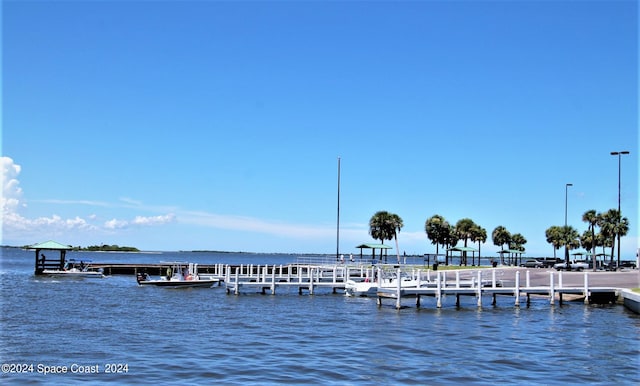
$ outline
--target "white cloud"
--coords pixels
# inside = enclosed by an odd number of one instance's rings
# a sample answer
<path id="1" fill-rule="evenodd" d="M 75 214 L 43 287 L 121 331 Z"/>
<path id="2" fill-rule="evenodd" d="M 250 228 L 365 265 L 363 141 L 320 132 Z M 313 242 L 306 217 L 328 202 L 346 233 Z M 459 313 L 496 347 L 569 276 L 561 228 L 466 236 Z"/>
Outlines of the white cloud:
<path id="1" fill-rule="evenodd" d="M 150 217 L 136 216 L 132 223 L 136 225 L 161 225 L 173 222 L 175 221 L 175 214 L 164 215 L 154 216 Z"/>
<path id="2" fill-rule="evenodd" d="M 114 229 L 122 229 L 127 227 L 128 226 L 128 222 L 123 220 L 112 219 L 110 220 L 105 222 L 104 224 L 104 228 L 113 230 Z"/>
<path id="3" fill-rule="evenodd" d="M 170 214 L 147 217 L 137 216 L 132 220 L 113 219 L 100 224 L 98 215 L 90 214 L 85 218 L 78 216 L 66 219 L 56 214 L 34 218 L 24 217 L 19 211 L 27 206 L 23 201 L 23 194 L 18 177 L 21 171 L 21 166 L 14 163 L 13 159 L 2 156 L 0 160 L 2 167 L 2 224 L 2 243 L 7 242 L 17 244 L 29 243 L 44 237 L 73 237 L 83 239 L 82 235 L 94 235 L 101 232 L 111 232 L 133 226 L 140 227 L 155 226 L 169 223 L 175 221 L 175 214 Z M 121 204 L 115 205 L 100 201 L 84 200 L 45 199 L 37 202 L 59 205 L 80 205 L 102 207 L 111 207 L 124 206 Z M 142 204 L 130 199 L 120 199 L 129 207 Z"/>
<path id="4" fill-rule="evenodd" d="M 20 166 L 15 164 L 11 158 L 7 157 L 0 157 L 0 159 L 2 170 L 2 195 L 1 199 L 3 215 L 14 212 L 19 208 L 22 195 L 22 190 L 19 185 L 19 181 L 17 178 L 21 170 Z"/>

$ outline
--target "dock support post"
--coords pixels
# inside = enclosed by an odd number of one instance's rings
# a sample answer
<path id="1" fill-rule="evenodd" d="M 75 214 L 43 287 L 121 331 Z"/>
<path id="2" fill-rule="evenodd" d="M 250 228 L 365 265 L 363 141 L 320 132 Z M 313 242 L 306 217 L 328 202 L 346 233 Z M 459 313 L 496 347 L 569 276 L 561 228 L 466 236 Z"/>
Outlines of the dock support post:
<path id="1" fill-rule="evenodd" d="M 438 271 L 436 271 L 436 280 L 437 284 L 436 289 L 436 302 L 437 308 L 441 308 L 442 306 L 442 302 L 441 298 L 442 296 L 442 292 L 441 273 Z"/>
<path id="2" fill-rule="evenodd" d="M 555 300 L 555 296 L 554 279 L 554 274 L 552 271 L 550 274 L 550 281 L 549 292 L 550 304 L 553 305 Z"/>
<path id="3" fill-rule="evenodd" d="M 235 284 L 234 293 L 235 295 L 239 295 L 239 272 L 240 271 L 236 270 L 235 275 Z"/>
<path id="4" fill-rule="evenodd" d="M 421 297 L 418 293 L 416 296 L 416 308 L 419 308 L 420 306 L 421 301 Z"/>
<path id="5" fill-rule="evenodd" d="M 515 306 L 518 307 L 520 306 L 520 271 L 517 271 L 515 275 L 515 294 L 514 292 L 515 298 Z"/>
<path id="6" fill-rule="evenodd" d="M 460 288 L 460 271 L 458 270 L 456 270 L 456 288 Z"/>
<path id="7" fill-rule="evenodd" d="M 272 273 L 271 290 L 271 294 L 274 295 L 275 295 L 276 284 L 275 283 L 275 264 Z M 280 269 L 282 269 L 282 266 L 280 266 Z M 281 270 L 280 272 L 282 272 Z"/>
<path id="8" fill-rule="evenodd" d="M 401 276 L 401 271 L 399 267 L 397 270 L 397 274 L 396 279 L 397 277 L 396 296 L 396 309 L 400 309 L 401 307 L 401 287 L 402 283 Z"/>
<path id="9" fill-rule="evenodd" d="M 482 274 L 480 270 L 478 270 L 477 277 L 477 307 L 481 308 L 482 306 L 482 284 L 481 276 Z"/>
<path id="10" fill-rule="evenodd" d="M 563 288 L 563 271 L 559 271 L 558 274 L 558 288 Z"/>
<path id="11" fill-rule="evenodd" d="M 584 304 L 588 305 L 589 303 L 589 289 L 588 274 L 586 271 L 584 274 L 584 296 L 585 294 Z"/>
<path id="12" fill-rule="evenodd" d="M 314 294 L 314 269 L 310 269 L 309 272 L 309 294 L 312 295 Z"/>
<path id="13" fill-rule="evenodd" d="M 492 269 L 492 288 L 496 288 L 497 284 L 496 283 L 496 270 L 494 269 Z M 494 298 L 495 300 L 495 295 Z M 495 302 L 494 303 L 495 305 Z"/>
<path id="14" fill-rule="evenodd" d="M 530 286 L 530 273 L 528 269 L 526 272 L 526 280 L 525 284 L 526 288 L 529 288 Z"/>

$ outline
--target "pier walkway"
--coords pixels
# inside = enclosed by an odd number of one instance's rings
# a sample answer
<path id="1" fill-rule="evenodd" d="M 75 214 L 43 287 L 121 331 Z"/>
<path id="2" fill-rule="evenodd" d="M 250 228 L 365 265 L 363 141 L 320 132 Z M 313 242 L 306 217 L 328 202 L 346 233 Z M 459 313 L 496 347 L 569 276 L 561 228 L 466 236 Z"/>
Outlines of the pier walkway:
<path id="1" fill-rule="evenodd" d="M 444 278 L 444 272 L 437 272 L 435 282 L 420 287 L 404 288 L 399 285 L 395 288 L 380 288 L 377 292 L 377 303 L 380 307 L 384 299 L 394 299 L 396 308 L 402 308 L 402 298 L 414 298 L 416 307 L 420 307 L 421 296 L 428 296 L 435 297 L 438 308 L 442 307 L 442 300 L 445 295 L 452 295 L 456 297 L 456 306 L 460 305 L 460 296 L 475 296 L 477 300 L 477 306 L 482 308 L 482 298 L 488 296 L 492 296 L 492 304 L 496 304 L 497 295 L 512 296 L 516 307 L 520 305 L 521 297 L 526 295 L 526 301 L 529 305 L 531 295 L 546 296 L 549 300 L 550 304 L 554 304 L 557 297 L 561 305 L 563 301 L 563 295 L 577 295 L 584 298 L 585 305 L 591 302 L 604 303 L 611 303 L 616 301 L 620 289 L 613 287 L 590 287 L 589 282 L 589 272 L 583 272 L 583 283 L 579 286 L 563 286 L 563 272 L 549 272 L 549 285 L 531 285 L 529 270 L 525 270 L 525 279 L 523 284 L 521 280 L 521 271 L 516 271 L 513 285 L 505 286 L 496 281 L 495 270 L 490 285 L 483 279 L 480 269 L 477 273 L 477 279 L 468 288 L 457 285 L 450 286 Z"/>

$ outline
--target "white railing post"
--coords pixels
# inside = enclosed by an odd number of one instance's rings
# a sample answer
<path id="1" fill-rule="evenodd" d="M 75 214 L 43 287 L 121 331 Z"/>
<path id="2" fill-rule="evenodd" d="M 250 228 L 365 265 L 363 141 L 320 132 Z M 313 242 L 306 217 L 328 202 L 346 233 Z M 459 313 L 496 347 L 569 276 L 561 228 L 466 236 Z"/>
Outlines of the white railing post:
<path id="1" fill-rule="evenodd" d="M 436 282 L 437 280 L 436 292 L 437 308 L 441 308 L 442 307 L 441 296 L 442 289 L 441 276 L 440 272 L 436 271 Z"/>
<path id="2" fill-rule="evenodd" d="M 240 271 L 236 270 L 235 277 L 235 288 L 234 292 L 236 296 L 237 295 L 239 294 L 239 272 Z"/>
<path id="3" fill-rule="evenodd" d="M 271 294 L 274 295 L 275 293 L 276 280 L 275 278 L 276 274 L 275 271 L 276 266 L 274 265 L 273 267 L 271 283 Z M 282 269 L 282 266 L 279 267 Z"/>
<path id="4" fill-rule="evenodd" d="M 482 294 L 481 275 L 482 275 L 480 270 L 478 270 L 477 277 L 477 305 L 478 307 L 482 307 Z"/>
<path id="5" fill-rule="evenodd" d="M 563 288 L 563 271 L 559 271 L 558 274 L 558 288 Z"/>
<path id="6" fill-rule="evenodd" d="M 515 275 L 515 294 L 514 292 L 515 298 L 515 306 L 518 307 L 519 307 L 520 303 L 520 271 L 517 271 Z"/>
<path id="7" fill-rule="evenodd" d="M 585 298 L 584 300 L 584 304 L 589 304 L 589 287 L 588 274 L 586 271 L 584 274 L 584 294 Z"/>
<path id="8" fill-rule="evenodd" d="M 400 268 L 397 269 L 397 273 L 396 300 L 396 309 L 400 309 L 401 307 L 401 287 L 402 283 L 401 278 L 401 272 Z"/>
<path id="9" fill-rule="evenodd" d="M 554 274 L 552 271 L 550 274 L 550 285 L 549 290 L 550 300 L 550 304 L 554 304 L 555 298 L 554 278 Z"/>

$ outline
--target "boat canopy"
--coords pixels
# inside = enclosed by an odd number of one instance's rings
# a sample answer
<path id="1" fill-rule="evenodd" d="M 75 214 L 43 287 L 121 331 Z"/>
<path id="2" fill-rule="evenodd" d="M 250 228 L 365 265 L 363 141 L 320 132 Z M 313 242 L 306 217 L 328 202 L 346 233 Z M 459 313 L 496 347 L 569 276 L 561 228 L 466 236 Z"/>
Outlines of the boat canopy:
<path id="1" fill-rule="evenodd" d="M 70 250 L 74 248 L 70 245 L 66 245 L 53 241 L 50 241 L 52 240 L 40 243 L 29 246 L 28 247 L 27 249 L 46 250 Z"/>

